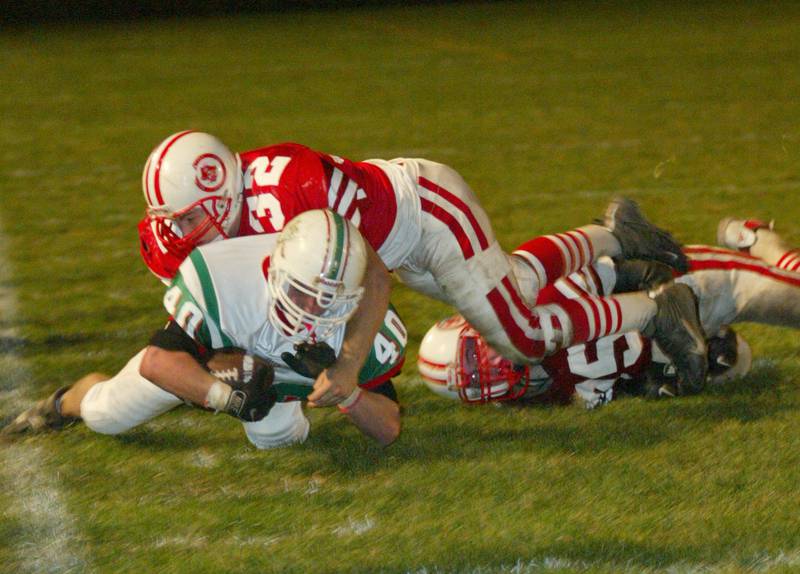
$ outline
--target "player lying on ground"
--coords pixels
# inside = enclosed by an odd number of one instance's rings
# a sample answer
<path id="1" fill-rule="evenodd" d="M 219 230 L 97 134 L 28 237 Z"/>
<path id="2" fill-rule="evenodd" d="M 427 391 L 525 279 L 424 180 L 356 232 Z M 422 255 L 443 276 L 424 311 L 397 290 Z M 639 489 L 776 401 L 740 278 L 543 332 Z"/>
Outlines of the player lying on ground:
<path id="1" fill-rule="evenodd" d="M 163 300 L 172 318 L 166 329 L 157 333 L 137 364 L 142 373 L 141 384 L 123 388 L 98 385 L 90 389 L 89 400 L 101 402 L 122 403 L 130 418 L 122 422 L 125 429 L 143 423 L 185 401 L 242 419 L 247 438 L 259 448 L 267 448 L 304 441 L 310 427 L 299 402 L 310 397 L 315 376 L 333 361 L 342 348 L 347 322 L 359 305 L 366 262 L 366 245 L 354 226 L 330 210 L 312 210 L 296 218 L 280 234 L 267 234 L 215 243 L 197 248 L 181 265 Z M 360 373 L 358 384 L 338 407 L 363 432 L 386 446 L 400 434 L 400 414 L 391 377 L 400 371 L 405 352 L 406 328 L 390 306 Z M 265 361 L 247 381 L 226 374 L 226 363 L 211 367 L 220 358 L 214 354 L 209 362 L 212 373 L 202 366 L 208 349 L 240 349 Z M 30 415 L 22 414 L 17 423 L 12 423 L 4 432 L 17 432 L 30 425 Z M 314 344 L 297 347 L 293 343 L 309 340 Z"/>
<path id="2" fill-rule="evenodd" d="M 368 243 L 364 301 L 352 320 L 337 362 L 318 377 L 310 404 L 329 406 L 348 397 L 387 308 L 390 285 L 387 269 L 394 269 L 399 277 L 421 292 L 450 301 L 503 350 L 520 361 L 537 361 L 560 346 L 634 328 L 650 327 L 674 353 L 688 378 L 701 379 L 705 369 L 705 350 L 694 348 L 700 327 L 694 309 L 679 292 L 665 292 L 653 300 L 641 293 L 605 298 L 590 296 L 585 299 L 531 309 L 541 287 L 603 255 L 656 257 L 682 268 L 686 261 L 670 237 L 644 220 L 633 202 L 613 201 L 604 219 L 605 226 L 591 225 L 563 234 L 537 238 L 524 244 L 510 256 L 500 251 L 486 216 L 470 188 L 451 168 L 424 160 L 405 160 L 353 162 L 294 144 L 272 146 L 236 155 L 211 135 L 189 131 L 170 136 L 151 153 L 143 172 L 143 186 L 149 209 L 139 226 L 142 256 L 153 273 L 168 281 L 191 248 L 217 239 L 277 231 L 294 216 L 312 208 L 329 206 L 358 226 Z M 64 417 L 80 417 L 97 433 L 123 432 L 137 416 L 135 405 L 127 402 L 127 386 L 148 385 L 139 372 L 140 352 L 112 379 L 96 372 L 57 392 L 59 399 L 52 402 Z M 595 322 L 595 315 L 611 315 L 608 322 Z M 122 397 L 109 402 L 95 399 L 104 395 Z M 531 352 L 523 357 L 515 346 Z"/>
<path id="3" fill-rule="evenodd" d="M 636 332 L 610 336 L 591 343 L 575 346 L 550 357 L 537 367 L 516 366 L 493 351 L 462 318 L 456 316 L 438 323 L 428 331 L 421 345 L 418 367 L 423 379 L 436 394 L 471 402 L 522 399 L 533 402 L 564 403 L 577 394 L 589 408 L 610 401 L 621 386 L 623 392 L 653 396 L 671 396 L 700 388 L 683 385 L 658 344 Z M 691 271 L 676 279 L 676 284 L 685 286 L 697 298 L 701 320 L 706 332 L 715 334 L 709 340 L 710 381 L 715 384 L 744 374 L 750 369 L 751 355 L 749 345 L 728 326 L 734 323 L 751 322 L 800 328 L 800 274 L 769 264 L 791 261 L 799 252 L 788 247 L 772 229 L 759 222 L 726 219 L 720 226 L 719 241 L 729 247 L 749 248 L 749 254 L 710 246 L 692 246 L 685 248 Z M 601 292 L 642 287 L 671 279 L 669 271 L 631 262 L 614 263 L 610 260 L 602 260 L 582 271 L 560 281 L 541 295 L 549 299 L 574 296 L 581 291 Z M 758 242 L 755 234 L 749 235 L 744 246 L 737 236 L 746 223 L 757 227 Z M 735 229 L 726 236 L 723 229 Z M 768 255 L 766 261 L 755 254 Z"/>

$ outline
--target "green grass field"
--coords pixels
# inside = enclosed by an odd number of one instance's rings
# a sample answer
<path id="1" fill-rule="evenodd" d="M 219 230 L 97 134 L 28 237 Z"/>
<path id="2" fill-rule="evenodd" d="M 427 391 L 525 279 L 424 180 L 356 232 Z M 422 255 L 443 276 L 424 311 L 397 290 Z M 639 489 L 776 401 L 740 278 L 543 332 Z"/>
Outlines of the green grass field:
<path id="1" fill-rule="evenodd" d="M 717 221 L 726 214 L 772 218 L 789 239 L 800 244 L 800 5 L 793 3 L 638 3 L 630 8 L 589 2 L 475 4 L 270 14 L 256 16 L 11 29 L 0 33 L 0 242 L 7 264 L 0 274 L 0 419 L 11 415 L 13 392 L 34 400 L 94 369 L 115 373 L 166 319 L 160 302 L 163 289 L 139 261 L 135 225 L 144 210 L 139 177 L 148 152 L 167 134 L 190 127 L 216 133 L 237 150 L 288 140 L 356 159 L 415 155 L 448 163 L 462 173 L 483 200 L 504 246 L 587 223 L 618 190 L 639 201 L 648 215 L 686 243 L 713 243 Z M 750 326 L 742 328 L 759 357 L 752 375 L 728 388 L 668 402 L 620 401 L 593 413 L 576 408 L 463 408 L 435 397 L 419 384 L 414 367 L 419 339 L 449 309 L 398 287 L 394 300 L 410 329 L 412 343 L 405 373 L 398 383 L 405 423 L 401 438 L 385 451 L 369 443 L 334 410 L 312 412 L 312 435 L 303 446 L 267 453 L 251 448 L 235 420 L 182 408 L 121 437 L 96 436 L 82 426 L 0 447 L 0 572 L 379 572 L 396 573 L 669 572 L 800 572 L 800 338 L 791 330 Z"/>

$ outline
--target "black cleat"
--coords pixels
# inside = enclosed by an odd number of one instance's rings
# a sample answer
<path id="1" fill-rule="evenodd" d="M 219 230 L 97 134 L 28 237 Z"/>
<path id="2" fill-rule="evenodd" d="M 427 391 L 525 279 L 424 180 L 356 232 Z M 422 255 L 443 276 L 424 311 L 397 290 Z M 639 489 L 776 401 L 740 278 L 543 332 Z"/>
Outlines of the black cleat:
<path id="1" fill-rule="evenodd" d="M 626 259 L 644 259 L 662 262 L 682 273 L 688 271 L 688 261 L 680 246 L 674 239 L 670 233 L 656 226 L 647 220 L 641 212 L 636 202 L 626 198 L 615 198 L 608 206 L 604 215 L 603 224 L 616 237 L 622 249 L 622 257 Z"/>
<path id="2" fill-rule="evenodd" d="M 38 433 L 50 430 L 59 430 L 77 421 L 76 417 L 63 417 L 56 408 L 57 400 L 71 387 L 67 386 L 60 388 L 47 398 L 40 401 L 20 414 L 0 431 L 0 436 L 7 437 L 29 433 Z"/>
<path id="3" fill-rule="evenodd" d="M 659 262 L 653 261 L 620 259 L 614 261 L 616 274 L 616 280 L 613 293 L 623 293 L 641 291 L 649 291 L 672 281 L 674 277 L 671 267 Z"/>
<path id="4" fill-rule="evenodd" d="M 654 298 L 658 306 L 657 314 L 651 322 L 652 336 L 663 351 L 671 360 L 678 374 L 677 390 L 678 394 L 691 394 L 701 391 L 705 384 L 708 368 L 706 337 L 698 316 L 697 301 L 693 292 L 686 284 L 673 283 L 659 289 Z"/>

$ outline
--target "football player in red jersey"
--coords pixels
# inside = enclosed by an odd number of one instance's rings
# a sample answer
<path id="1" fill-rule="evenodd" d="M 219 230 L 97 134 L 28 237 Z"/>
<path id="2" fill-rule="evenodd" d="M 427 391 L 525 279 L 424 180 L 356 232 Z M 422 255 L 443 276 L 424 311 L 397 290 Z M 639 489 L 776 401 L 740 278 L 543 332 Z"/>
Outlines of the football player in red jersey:
<path id="1" fill-rule="evenodd" d="M 536 367 L 519 366 L 499 357 L 461 317 L 452 317 L 434 325 L 424 337 L 420 347 L 418 368 L 424 381 L 437 394 L 466 402 L 481 402 L 519 400 L 532 403 L 563 403 L 578 395 L 588 408 L 609 402 L 621 387 L 624 392 L 654 397 L 678 395 L 685 391 L 670 362 L 655 342 L 635 331 L 610 336 L 563 350 L 549 357 Z M 697 245 L 684 248 L 691 271 L 675 280 L 691 289 L 697 298 L 702 325 L 707 333 L 713 334 L 708 343 L 709 379 L 713 385 L 748 373 L 752 360 L 751 350 L 746 341 L 729 326 L 734 323 L 751 322 L 800 328 L 800 273 L 788 271 L 752 255 L 717 247 Z M 606 258 L 560 281 L 540 293 L 544 300 L 579 297 L 583 292 L 602 293 L 648 287 L 672 280 L 672 272 L 639 262 L 613 262 Z M 777 262 L 792 249 L 770 228 L 769 242 L 781 248 L 770 250 L 771 260 Z"/>
<path id="2" fill-rule="evenodd" d="M 656 259 L 684 270 L 686 259 L 670 235 L 646 221 L 633 201 L 614 200 L 605 214 L 604 225 L 589 225 L 566 233 L 535 238 L 508 255 L 498 245 L 486 215 L 469 186 L 451 167 L 421 159 L 352 161 L 289 142 L 235 155 L 215 137 L 191 130 L 170 135 L 149 155 L 142 181 L 149 212 L 140 225 L 142 255 L 153 273 L 167 280 L 194 246 L 221 238 L 276 231 L 297 215 L 311 209 L 328 207 L 352 222 L 368 242 L 364 300 L 348 325 L 347 335 L 337 362 L 319 376 L 309 400 L 313 406 L 331 406 L 352 395 L 357 374 L 387 309 L 390 286 L 389 269 L 414 290 L 453 304 L 501 353 L 517 362 L 537 363 L 562 347 L 633 329 L 655 329 L 655 338 L 663 339 L 685 381 L 704 379 L 706 366 L 703 336 L 693 305 L 681 291 L 670 290 L 653 298 L 642 292 L 602 297 L 594 295 L 537 306 L 539 290 L 604 255 Z M 78 382 L 57 401 L 63 415 L 81 415 L 92 428 L 116 430 L 128 423 L 106 424 L 108 408 L 94 416 L 90 390 L 97 384 L 98 376 L 92 375 Z M 140 354 L 125 369 L 137 378 Z"/>

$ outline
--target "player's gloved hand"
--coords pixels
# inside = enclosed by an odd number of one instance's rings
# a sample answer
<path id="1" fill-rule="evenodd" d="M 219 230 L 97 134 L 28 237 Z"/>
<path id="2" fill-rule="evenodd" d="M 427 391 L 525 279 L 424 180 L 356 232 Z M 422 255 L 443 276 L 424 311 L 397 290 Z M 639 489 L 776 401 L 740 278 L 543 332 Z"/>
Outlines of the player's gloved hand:
<path id="1" fill-rule="evenodd" d="M 239 387 L 233 387 L 224 411 L 228 414 L 247 422 L 258 422 L 267 416 L 277 400 L 277 392 L 273 386 L 271 372 L 268 379 L 264 370 L 254 374 L 254 379 L 247 383 L 240 383 Z"/>
<path id="2" fill-rule="evenodd" d="M 311 343 L 307 342 L 302 342 L 295 345 L 295 353 L 286 352 L 282 353 L 281 357 L 286 364 L 293 370 L 304 377 L 315 379 L 326 369 L 336 361 L 336 356 L 335 352 L 331 346 L 324 342 Z"/>
<path id="3" fill-rule="evenodd" d="M 235 352 L 218 352 L 207 362 L 207 369 L 218 379 L 209 390 L 204 406 L 230 415 L 247 422 L 256 422 L 266 417 L 277 400 L 277 392 L 273 386 L 274 376 L 274 368 L 269 362 L 257 356 Z"/>

